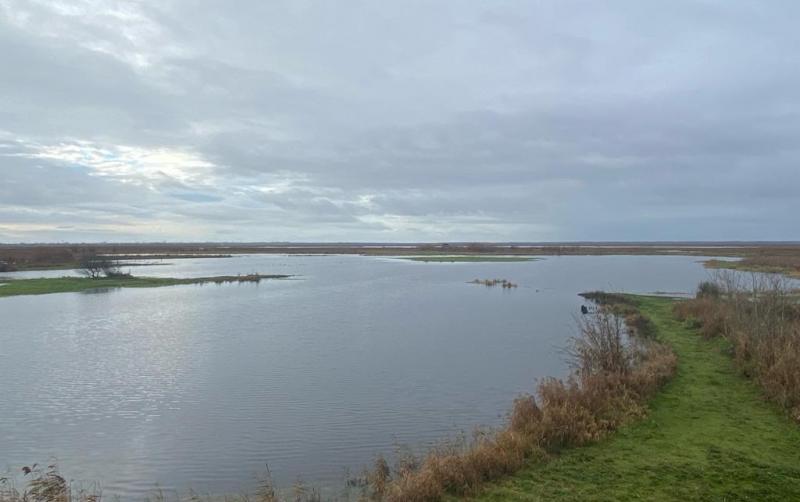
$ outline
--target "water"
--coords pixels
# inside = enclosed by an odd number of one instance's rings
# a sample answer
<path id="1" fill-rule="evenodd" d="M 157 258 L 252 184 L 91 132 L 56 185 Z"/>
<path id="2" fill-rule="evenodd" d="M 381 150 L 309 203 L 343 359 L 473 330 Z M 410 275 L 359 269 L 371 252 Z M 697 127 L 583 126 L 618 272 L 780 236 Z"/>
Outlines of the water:
<path id="1" fill-rule="evenodd" d="M 287 487 L 299 476 L 317 486 L 341 486 L 346 467 L 356 473 L 379 453 L 391 454 L 399 443 L 422 449 L 431 442 L 480 425 L 498 425 L 517 394 L 534 390 L 537 378 L 566 374 L 561 348 L 575 332 L 574 315 L 579 311 L 581 291 L 600 289 L 647 293 L 659 291 L 688 293 L 709 275 L 693 256 L 550 257 L 536 262 L 494 263 L 424 263 L 360 256 L 263 256 L 178 260 L 170 264 L 131 268 L 134 274 L 185 277 L 244 273 L 297 274 L 295 279 L 248 284 L 198 285 L 0 298 L 0 471 L 55 459 L 70 479 L 100 481 L 105 495 L 144 497 L 156 486 L 185 493 L 190 487 L 201 493 L 237 493 L 252 488 L 267 462 L 276 482 Z M 475 278 L 506 278 L 520 285 L 511 291 L 466 283 Z M 59 271 L 17 274 L 23 276 L 66 275 Z"/>

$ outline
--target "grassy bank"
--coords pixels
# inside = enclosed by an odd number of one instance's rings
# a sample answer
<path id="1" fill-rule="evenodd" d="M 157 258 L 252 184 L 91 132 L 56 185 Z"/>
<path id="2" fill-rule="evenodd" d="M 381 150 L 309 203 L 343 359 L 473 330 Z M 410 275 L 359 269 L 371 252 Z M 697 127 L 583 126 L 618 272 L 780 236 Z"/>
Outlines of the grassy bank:
<path id="1" fill-rule="evenodd" d="M 109 278 L 64 277 L 56 278 L 18 279 L 4 281 L 0 280 L 0 297 L 5 297 L 23 295 L 36 295 L 69 292 L 76 292 L 106 288 L 144 288 L 191 284 L 250 282 L 257 282 L 268 279 L 281 279 L 291 277 L 287 275 L 268 275 L 252 274 L 237 276 L 220 276 L 182 279 L 178 278 L 137 277 Z"/>
<path id="2" fill-rule="evenodd" d="M 790 422 L 778 408 L 764 401 L 760 391 L 752 382 L 738 375 L 728 354 L 729 348 L 723 339 L 706 340 L 687 324 L 677 320 L 672 313 L 673 300 L 658 298 L 638 298 L 640 309 L 655 325 L 659 338 L 674 348 L 679 362 L 676 376 L 651 402 L 649 416 L 643 421 L 623 428 L 607 440 L 592 446 L 565 451 L 551 462 L 530 465 L 511 478 L 493 486 L 476 499 L 482 501 L 535 500 L 800 500 L 800 428 Z"/>

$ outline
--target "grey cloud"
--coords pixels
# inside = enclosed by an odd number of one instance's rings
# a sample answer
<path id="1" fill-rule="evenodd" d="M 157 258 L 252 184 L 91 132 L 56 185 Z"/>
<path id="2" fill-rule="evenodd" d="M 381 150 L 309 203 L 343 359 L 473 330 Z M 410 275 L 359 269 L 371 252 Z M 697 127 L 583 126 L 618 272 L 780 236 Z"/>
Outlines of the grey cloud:
<path id="1" fill-rule="evenodd" d="M 602 6 L 587 2 L 405 2 L 401 4 L 311 1 L 221 2 L 24 2 L 0 1 L 0 66 L 11 69 L 0 78 L 0 238 L 5 240 L 88 239 L 137 239 L 346 240 L 785 239 L 800 238 L 791 216 L 800 210 L 800 152 L 795 141 L 800 131 L 800 36 L 794 26 L 800 7 L 792 1 L 771 3 L 678 1 L 663 5 L 623 0 Z"/>

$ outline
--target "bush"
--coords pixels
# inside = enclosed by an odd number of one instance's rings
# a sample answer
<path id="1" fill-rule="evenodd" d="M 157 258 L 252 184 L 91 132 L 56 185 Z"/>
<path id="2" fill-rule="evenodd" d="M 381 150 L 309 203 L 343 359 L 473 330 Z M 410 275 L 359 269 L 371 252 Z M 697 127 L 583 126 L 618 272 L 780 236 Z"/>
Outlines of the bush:
<path id="1" fill-rule="evenodd" d="M 718 298 L 722 293 L 722 288 L 717 283 L 710 281 L 704 281 L 699 284 L 696 293 L 696 298 Z"/>

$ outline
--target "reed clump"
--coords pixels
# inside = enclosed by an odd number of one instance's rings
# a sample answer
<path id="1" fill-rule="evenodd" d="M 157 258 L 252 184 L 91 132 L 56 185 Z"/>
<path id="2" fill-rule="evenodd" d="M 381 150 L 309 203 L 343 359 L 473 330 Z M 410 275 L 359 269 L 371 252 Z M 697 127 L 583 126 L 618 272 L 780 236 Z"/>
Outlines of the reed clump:
<path id="1" fill-rule="evenodd" d="M 391 470 L 383 459 L 366 477 L 368 481 L 363 500 L 418 502 L 438 501 L 447 495 L 463 496 L 477 493 L 483 484 L 514 472 L 530 461 L 543 460 L 562 449 L 594 442 L 626 423 L 646 415 L 646 401 L 676 372 L 677 360 L 673 351 L 650 336 L 639 337 L 636 330 L 626 329 L 621 317 L 613 312 L 622 309 L 630 314 L 638 313 L 635 302 L 619 295 L 620 304 L 613 303 L 614 297 L 597 298 L 602 305 L 598 312 L 584 318 L 580 323 L 581 335 L 573 340 L 569 352 L 573 370 L 567 379 L 548 378 L 539 384 L 536 395 L 524 395 L 515 400 L 505 425 L 495 430 L 480 432 L 472 440 L 455 447 L 435 448 L 422 457 Z"/>
<path id="2" fill-rule="evenodd" d="M 694 299 L 677 304 L 674 309 L 678 317 L 697 326 L 706 338 L 723 337 L 729 344 L 736 366 L 742 374 L 755 380 L 762 388 L 766 396 L 786 409 L 795 421 L 800 422 L 800 306 L 796 292 L 791 291 L 785 279 L 780 277 L 754 274 L 747 276 L 731 272 L 723 272 L 717 275 L 712 287 L 702 283 Z"/>
<path id="3" fill-rule="evenodd" d="M 55 464 L 44 467 L 35 464 L 21 468 L 24 487 L 17 488 L 12 477 L 0 477 L 0 502 L 101 502 L 103 498 L 102 491 L 95 485 L 84 486 L 66 479 L 59 471 Z M 254 492 L 235 495 L 218 496 L 204 495 L 191 491 L 184 495 L 158 488 L 154 489 L 144 500 L 148 502 L 278 502 L 290 501 L 295 502 L 323 502 L 321 492 L 316 488 L 306 485 L 300 478 L 293 484 L 290 490 L 282 492 L 275 487 L 268 466 L 266 472 L 258 479 L 258 484 Z M 120 500 L 117 496 L 111 500 Z"/>
<path id="4" fill-rule="evenodd" d="M 0 476 L 0 502 L 99 502 L 101 498 L 101 491 L 95 485 L 88 488 L 74 484 L 63 477 L 59 472 L 56 465 L 52 464 L 45 467 L 34 464 L 30 466 L 24 466 L 21 470 L 25 480 L 25 486 L 18 489 L 10 478 Z"/>
<path id="5" fill-rule="evenodd" d="M 475 279 L 469 282 L 475 284 L 480 284 L 484 285 L 488 287 L 492 287 L 499 286 L 505 289 L 517 288 L 518 285 L 506 279 Z"/>

